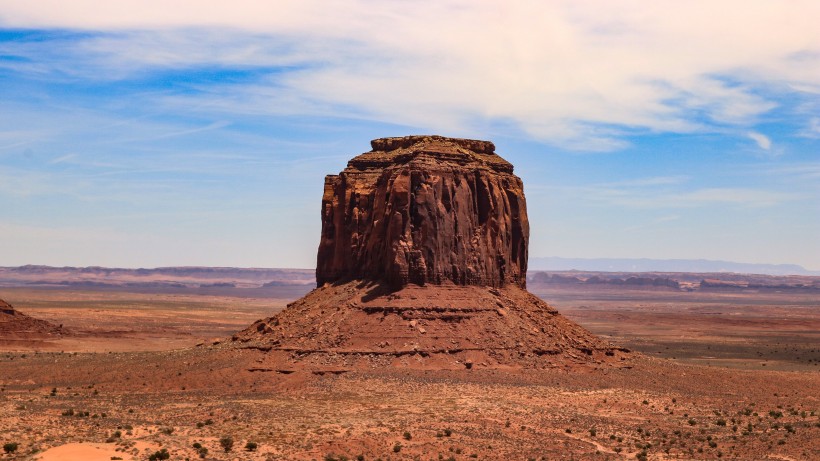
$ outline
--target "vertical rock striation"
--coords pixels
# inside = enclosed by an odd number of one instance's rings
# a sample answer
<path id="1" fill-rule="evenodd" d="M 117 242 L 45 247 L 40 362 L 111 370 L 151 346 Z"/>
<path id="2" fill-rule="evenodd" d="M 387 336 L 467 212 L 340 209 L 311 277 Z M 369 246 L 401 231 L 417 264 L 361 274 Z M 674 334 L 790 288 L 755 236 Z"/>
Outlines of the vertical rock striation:
<path id="1" fill-rule="evenodd" d="M 499 287 L 511 284 L 525 287 L 529 230 L 522 181 L 514 175 L 512 165 L 496 154 L 492 142 L 429 136 L 373 139 L 371 151 L 353 158 L 339 175 L 327 175 L 322 203 L 322 231 L 317 260 L 317 280 L 319 287 L 325 283 L 357 279 L 385 281 L 396 289 L 411 283 L 418 285 L 447 283 Z"/>

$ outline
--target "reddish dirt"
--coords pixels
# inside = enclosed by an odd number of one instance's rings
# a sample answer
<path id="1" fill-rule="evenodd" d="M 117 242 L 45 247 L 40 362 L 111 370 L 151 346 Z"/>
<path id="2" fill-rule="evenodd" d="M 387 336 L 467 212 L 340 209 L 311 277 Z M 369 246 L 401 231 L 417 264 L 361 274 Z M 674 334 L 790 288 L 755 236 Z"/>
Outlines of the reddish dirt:
<path id="1" fill-rule="evenodd" d="M 316 371 L 298 371 L 288 374 L 258 369 L 268 352 L 235 348 L 223 343 L 178 351 L 122 354 L 7 354 L 1 357 L 0 430 L 4 442 L 17 441 L 20 460 L 65 443 L 106 443 L 117 452 L 143 460 L 162 446 L 176 459 L 200 459 L 195 442 L 208 449 L 205 459 L 293 460 L 346 459 L 387 460 L 442 459 L 551 459 L 601 460 L 634 459 L 645 451 L 649 459 L 816 459 L 820 454 L 820 379 L 816 374 L 733 370 L 684 365 L 646 357 L 634 357 L 631 369 L 579 363 L 570 369 L 533 369 L 523 370 L 469 369 L 438 371 L 391 367 L 339 374 Z M 218 441 L 225 436 L 234 439 L 232 451 L 226 454 Z M 255 452 L 243 449 L 249 441 L 258 444 Z"/>
<path id="2" fill-rule="evenodd" d="M 476 459 L 633 459 L 645 449 L 649 459 L 718 459 L 765 460 L 807 460 L 820 458 L 820 373 L 809 371 L 771 371 L 795 363 L 779 345 L 755 342 L 771 323 L 790 315 L 802 315 L 805 323 L 820 316 L 812 301 L 780 293 L 725 295 L 626 290 L 599 292 L 550 291 L 555 306 L 594 331 L 615 333 L 614 342 L 666 353 L 669 338 L 677 338 L 683 348 L 698 354 L 723 343 L 719 336 L 739 338 L 767 353 L 778 349 L 783 356 L 768 356 L 768 366 L 744 370 L 686 364 L 687 357 L 665 360 L 636 355 L 627 369 L 591 362 L 541 369 L 463 367 L 446 371 L 414 370 L 408 355 L 396 365 L 338 374 L 320 369 L 283 374 L 266 365 L 272 353 L 257 349 L 241 349 L 230 338 L 231 333 L 284 306 L 284 300 L 188 295 L 11 289 L 2 296 L 25 311 L 72 329 L 85 325 L 89 334 L 51 339 L 49 348 L 27 347 L 0 355 L 0 443 L 18 442 L 17 457 L 0 455 L 0 459 L 28 459 L 51 448 L 69 444 L 106 444 L 121 458 L 142 460 L 163 447 L 176 459 L 200 459 L 194 442 L 208 449 L 207 460 L 304 460 L 364 456 L 366 460 L 443 459 L 469 460 Z M 752 324 L 738 330 L 732 323 L 714 323 L 715 313 L 749 309 Z M 790 344 L 812 344 L 814 331 L 791 325 Z M 231 453 L 225 453 L 218 440 L 229 435 L 236 441 Z M 722 351 L 732 361 L 747 350 L 739 347 Z M 259 445 L 256 452 L 243 450 L 249 440 Z M 204 338 L 222 336 L 195 347 Z M 641 325 L 641 311 L 651 320 Z M 75 416 L 61 416 L 71 408 Z"/>

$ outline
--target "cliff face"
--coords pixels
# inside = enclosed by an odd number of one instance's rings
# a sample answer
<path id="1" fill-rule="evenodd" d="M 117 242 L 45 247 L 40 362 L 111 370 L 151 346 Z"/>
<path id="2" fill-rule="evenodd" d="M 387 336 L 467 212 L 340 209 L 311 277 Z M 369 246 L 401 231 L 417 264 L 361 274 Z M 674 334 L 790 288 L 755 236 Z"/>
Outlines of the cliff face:
<path id="1" fill-rule="evenodd" d="M 411 283 L 418 285 L 447 283 L 499 287 L 511 284 L 525 288 L 529 231 L 522 181 L 514 175 L 512 165 L 496 154 L 491 142 L 428 136 L 373 139 L 371 151 L 355 157 L 340 174 L 326 176 L 322 206 L 322 231 L 317 260 L 317 280 L 319 287 L 326 283 L 354 279 L 385 281 L 396 289 Z"/>

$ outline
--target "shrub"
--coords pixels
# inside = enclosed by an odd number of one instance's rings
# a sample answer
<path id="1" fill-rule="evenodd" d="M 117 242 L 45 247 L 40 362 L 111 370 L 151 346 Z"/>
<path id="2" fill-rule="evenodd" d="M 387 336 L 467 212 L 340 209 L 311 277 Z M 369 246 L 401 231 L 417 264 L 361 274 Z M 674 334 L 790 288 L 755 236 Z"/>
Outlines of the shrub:
<path id="1" fill-rule="evenodd" d="M 401 443 L 397 442 L 396 443 L 393 447 L 393 451 L 394 453 L 398 453 L 401 451 L 402 447 Z"/>
<path id="2" fill-rule="evenodd" d="M 230 452 L 233 447 L 234 443 L 234 442 L 233 438 L 229 436 L 225 436 L 220 439 L 219 442 L 225 452 Z"/>
<path id="3" fill-rule="evenodd" d="M 245 446 L 245 450 L 250 451 L 254 451 L 258 448 L 258 444 L 256 442 L 252 442 L 250 440 Z"/>
<path id="4" fill-rule="evenodd" d="M 452 430 L 449 428 L 448 428 L 444 430 L 444 434 L 446 437 L 450 437 L 452 434 Z"/>
<path id="5" fill-rule="evenodd" d="M 412 438 L 412 436 L 410 432 L 406 431 L 403 434 L 403 438 L 406 440 L 411 440 Z"/>
<path id="6" fill-rule="evenodd" d="M 149 456 L 148 460 L 150 461 L 167 460 L 170 458 L 170 454 L 167 450 L 167 449 L 164 448 L 160 450 L 155 452 Z"/>
<path id="7" fill-rule="evenodd" d="M 15 452 L 18 448 L 18 443 L 14 442 L 8 442 L 10 443 L 6 443 L 2 446 L 5 452 L 10 454 Z"/>

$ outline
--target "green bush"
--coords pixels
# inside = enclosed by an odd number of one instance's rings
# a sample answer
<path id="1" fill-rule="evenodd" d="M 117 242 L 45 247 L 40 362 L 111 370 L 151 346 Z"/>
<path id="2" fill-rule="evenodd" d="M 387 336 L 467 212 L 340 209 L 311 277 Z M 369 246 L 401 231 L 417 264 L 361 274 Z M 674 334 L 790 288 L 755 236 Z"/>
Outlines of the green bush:
<path id="1" fill-rule="evenodd" d="M 160 450 L 155 452 L 148 457 L 148 460 L 151 461 L 167 460 L 170 458 L 170 454 L 167 450 L 167 449 L 164 448 Z"/>
<path id="2" fill-rule="evenodd" d="M 14 442 L 8 442 L 10 443 L 6 443 L 2 446 L 5 452 L 10 454 L 15 452 L 18 448 L 18 443 Z"/>
<path id="3" fill-rule="evenodd" d="M 258 448 L 258 444 L 256 442 L 252 442 L 250 440 L 245 446 L 245 450 L 250 451 L 254 451 Z"/>
<path id="4" fill-rule="evenodd" d="M 233 438 L 229 436 L 225 436 L 220 439 L 219 442 L 225 452 L 229 452 L 233 449 L 234 442 Z"/>

